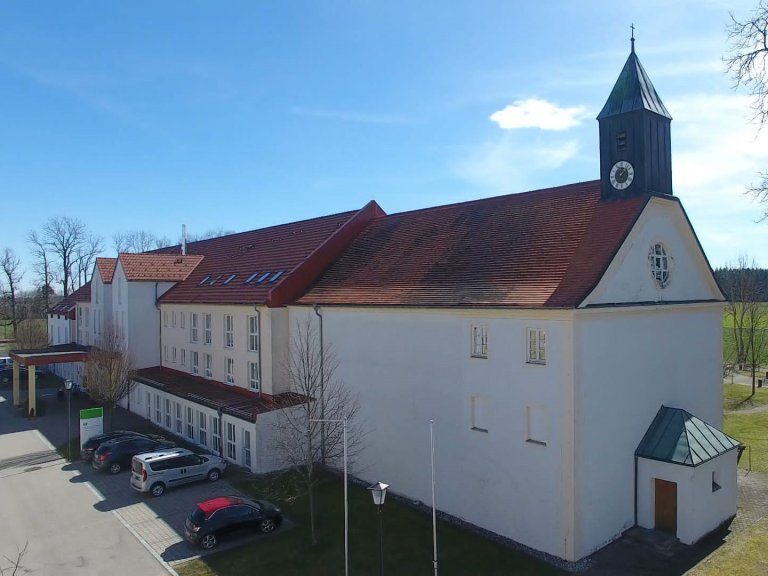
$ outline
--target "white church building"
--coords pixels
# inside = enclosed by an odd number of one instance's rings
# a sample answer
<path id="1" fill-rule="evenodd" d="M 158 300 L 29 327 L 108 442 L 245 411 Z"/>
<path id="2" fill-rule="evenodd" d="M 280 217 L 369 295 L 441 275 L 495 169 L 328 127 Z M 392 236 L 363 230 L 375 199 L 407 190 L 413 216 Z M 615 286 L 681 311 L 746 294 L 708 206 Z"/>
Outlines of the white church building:
<path id="1" fill-rule="evenodd" d="M 430 502 L 429 421 L 435 420 L 437 507 L 444 512 L 558 558 L 576 562 L 636 525 L 667 531 L 691 544 L 735 515 L 738 442 L 722 433 L 722 323 L 724 298 L 681 203 L 672 191 L 670 117 L 633 50 L 600 115 L 600 180 L 390 215 L 373 202 L 359 210 L 196 242 L 150 254 L 124 254 L 96 263 L 87 319 L 72 320 L 72 307 L 49 315 L 51 335 L 69 334 L 81 344 L 95 344 L 108 325 L 121 332 L 138 363 L 137 385 L 125 406 L 163 427 L 258 473 L 281 467 L 269 446 L 277 398 L 291 391 L 282 369 L 298 319 L 322 317 L 323 338 L 338 360 L 337 376 L 359 396 L 361 420 L 369 431 L 353 472 L 364 480 L 387 482 L 396 494 Z"/>

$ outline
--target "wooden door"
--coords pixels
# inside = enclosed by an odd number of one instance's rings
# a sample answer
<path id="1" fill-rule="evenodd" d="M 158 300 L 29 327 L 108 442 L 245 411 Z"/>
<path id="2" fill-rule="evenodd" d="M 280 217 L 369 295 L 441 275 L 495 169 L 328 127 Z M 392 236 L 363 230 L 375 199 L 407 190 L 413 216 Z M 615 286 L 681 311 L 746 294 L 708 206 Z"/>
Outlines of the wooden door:
<path id="1" fill-rule="evenodd" d="M 669 533 L 676 536 L 677 524 L 677 483 L 659 479 L 655 479 L 655 529 Z"/>

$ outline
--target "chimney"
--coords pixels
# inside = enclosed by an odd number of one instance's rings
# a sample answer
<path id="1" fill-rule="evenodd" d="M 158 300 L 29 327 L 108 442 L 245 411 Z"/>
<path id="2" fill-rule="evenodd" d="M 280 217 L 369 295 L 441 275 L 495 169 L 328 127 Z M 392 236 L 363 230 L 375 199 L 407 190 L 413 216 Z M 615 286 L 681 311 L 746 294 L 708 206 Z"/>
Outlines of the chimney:
<path id="1" fill-rule="evenodd" d="M 186 255 L 186 245 L 187 241 L 186 224 L 182 224 L 182 236 L 181 253 L 183 256 Z"/>

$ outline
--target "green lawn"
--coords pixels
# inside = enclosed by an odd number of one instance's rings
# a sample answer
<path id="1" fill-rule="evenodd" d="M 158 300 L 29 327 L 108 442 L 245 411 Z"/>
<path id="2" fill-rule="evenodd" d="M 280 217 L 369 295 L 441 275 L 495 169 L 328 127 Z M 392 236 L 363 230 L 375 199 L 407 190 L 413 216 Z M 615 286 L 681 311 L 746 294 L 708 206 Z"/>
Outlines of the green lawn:
<path id="1" fill-rule="evenodd" d="M 725 415 L 724 428 L 725 432 L 748 446 L 739 463 L 739 468 L 749 468 L 750 448 L 752 470 L 763 472 L 768 472 L 768 412 L 757 412 L 759 413 L 746 414 L 730 413 Z"/>
<path id="2" fill-rule="evenodd" d="M 724 407 L 725 411 L 742 410 L 752 408 L 768 404 L 768 388 L 756 388 L 754 397 L 751 395 L 752 387 L 738 384 L 724 384 Z"/>
<path id="3" fill-rule="evenodd" d="M 768 573 L 768 555 L 764 552 L 768 546 L 768 519 L 762 519 L 745 532 L 730 540 L 710 556 L 687 573 L 690 576 L 720 576 L 726 574 L 730 576 L 762 576 Z"/>
<path id="4" fill-rule="evenodd" d="M 343 486 L 341 480 L 333 476 L 325 476 L 317 490 L 319 543 L 313 547 L 309 542 L 307 500 L 295 475 L 284 475 L 248 482 L 238 487 L 256 496 L 266 497 L 279 504 L 297 526 L 235 549 L 188 563 L 176 568 L 180 576 L 230 576 L 258 574 L 279 574 L 283 576 L 337 576 L 344 573 L 343 540 Z M 477 574 L 488 576 L 514 574 L 545 575 L 566 574 L 547 564 L 458 528 L 441 522 L 438 527 L 439 567 L 442 576 Z M 383 514 L 385 573 L 401 576 L 433 575 L 431 517 L 420 513 L 392 499 L 388 499 Z M 349 520 L 350 574 L 371 576 L 379 573 L 378 517 L 369 492 L 361 487 L 349 486 Z"/>

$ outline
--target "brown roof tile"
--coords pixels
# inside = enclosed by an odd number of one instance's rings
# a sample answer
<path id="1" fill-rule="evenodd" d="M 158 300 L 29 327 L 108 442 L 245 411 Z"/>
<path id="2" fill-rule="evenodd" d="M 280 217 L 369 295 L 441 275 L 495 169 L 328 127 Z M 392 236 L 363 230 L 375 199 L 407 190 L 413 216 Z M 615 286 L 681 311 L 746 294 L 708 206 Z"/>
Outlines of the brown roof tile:
<path id="1" fill-rule="evenodd" d="M 91 282 L 88 282 L 68 296 L 75 302 L 86 302 L 90 303 L 91 299 Z"/>
<path id="2" fill-rule="evenodd" d="M 96 259 L 96 266 L 99 271 L 101 279 L 104 284 L 112 284 L 113 277 L 117 262 L 117 258 L 107 258 L 101 257 Z"/>
<path id="3" fill-rule="evenodd" d="M 203 256 L 197 255 L 147 254 L 121 253 L 119 259 L 128 281 L 157 281 L 180 282 L 186 279 L 199 264 L 203 260 Z"/>
<path id="4" fill-rule="evenodd" d="M 646 203 L 647 197 L 601 203 L 599 180 L 565 186 L 391 215 L 374 220 L 306 295 L 297 301 L 302 304 L 355 305 L 569 307 L 577 306 L 597 283 Z"/>
<path id="5" fill-rule="evenodd" d="M 359 210 L 348 212 L 190 243 L 187 244 L 187 253 L 205 255 L 204 259 L 187 280 L 179 283 L 161 297 L 162 303 L 265 304 L 277 307 L 300 296 L 337 257 L 373 218 L 385 214 L 374 201 Z M 159 252 L 178 252 L 179 246 L 159 250 Z M 256 273 L 253 282 L 245 282 Z"/>

